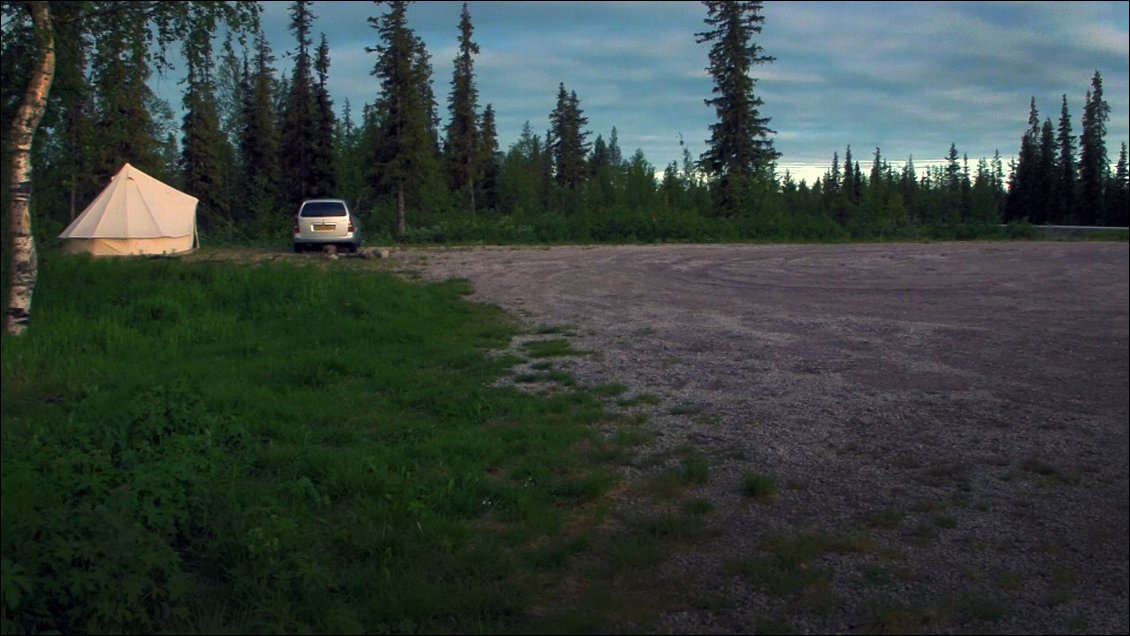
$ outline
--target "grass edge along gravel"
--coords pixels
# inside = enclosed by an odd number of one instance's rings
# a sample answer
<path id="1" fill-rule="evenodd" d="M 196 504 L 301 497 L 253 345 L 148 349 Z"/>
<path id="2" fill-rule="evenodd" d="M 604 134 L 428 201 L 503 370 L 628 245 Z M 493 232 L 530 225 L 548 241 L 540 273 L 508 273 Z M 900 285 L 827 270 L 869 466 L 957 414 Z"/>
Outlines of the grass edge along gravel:
<path id="1" fill-rule="evenodd" d="M 620 480 L 603 459 L 612 455 L 592 424 L 614 421 L 592 394 L 569 387 L 546 397 L 491 385 L 514 361 L 489 357 L 519 331 L 516 323 L 496 307 L 466 302 L 466 281 L 420 284 L 346 263 L 241 265 L 161 259 L 98 260 L 47 253 L 42 257 L 34 326 L 25 338 L 2 340 L 2 631 L 79 633 L 440 632 L 521 633 L 601 627 L 600 614 L 576 608 L 578 571 L 599 558 L 608 499 Z M 567 587 L 559 607 L 550 601 Z"/>

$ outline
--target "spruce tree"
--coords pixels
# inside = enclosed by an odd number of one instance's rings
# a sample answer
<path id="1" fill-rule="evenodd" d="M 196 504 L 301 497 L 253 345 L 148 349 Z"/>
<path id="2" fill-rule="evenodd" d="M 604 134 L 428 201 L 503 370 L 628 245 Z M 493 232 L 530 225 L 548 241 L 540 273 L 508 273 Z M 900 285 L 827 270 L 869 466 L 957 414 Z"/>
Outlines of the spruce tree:
<path id="1" fill-rule="evenodd" d="M 623 166 L 624 162 L 622 151 L 619 144 L 617 127 L 613 126 L 611 130 L 608 144 L 609 158 L 610 165 L 615 169 L 619 169 Z"/>
<path id="2" fill-rule="evenodd" d="M 375 106 L 378 125 L 373 138 L 371 184 L 376 195 L 395 197 L 397 213 L 397 233 L 402 236 L 407 230 L 406 209 L 409 197 L 422 211 L 427 188 L 434 186 L 438 168 L 435 104 L 430 82 L 431 68 L 424 44 L 407 25 L 406 13 L 408 2 L 394 1 L 388 3 L 390 9 L 380 18 L 368 17 L 369 25 L 378 31 L 380 42 L 366 51 L 378 54 L 378 58 L 371 73 L 380 80 L 381 92 Z"/>
<path id="3" fill-rule="evenodd" d="M 199 199 L 198 216 L 202 230 L 209 231 L 230 223 L 227 175 L 230 167 L 225 160 L 228 154 L 227 141 L 220 128 L 220 121 L 216 107 L 211 40 L 215 25 L 206 21 L 198 24 L 188 35 L 183 48 L 187 68 L 186 89 L 183 100 L 184 116 L 181 159 L 182 189 Z"/>
<path id="4" fill-rule="evenodd" d="M 1057 167 L 1058 146 L 1055 140 L 1054 128 L 1050 119 L 1045 119 L 1041 129 L 1039 147 L 1039 166 L 1036 181 L 1037 189 L 1030 222 L 1034 224 L 1047 224 L 1053 216 L 1057 208 L 1058 194 L 1057 188 L 1059 171 Z"/>
<path id="5" fill-rule="evenodd" d="M 1040 137 L 1041 133 L 1039 113 L 1033 96 L 1030 103 L 1029 128 L 1022 137 L 1020 149 L 1012 175 L 1008 195 L 1006 221 L 1029 221 L 1035 214 L 1035 207 L 1044 204 L 1038 199 L 1042 186 L 1040 171 Z"/>
<path id="6" fill-rule="evenodd" d="M 256 35 L 254 66 L 245 72 L 245 89 L 240 120 L 239 145 L 241 168 L 239 190 L 244 210 L 240 211 L 239 217 L 256 220 L 260 230 L 266 233 L 273 224 L 280 227 L 290 214 L 280 214 L 281 200 L 281 179 L 279 151 L 279 134 L 276 125 L 276 114 L 272 91 L 274 83 L 273 55 L 262 33 Z"/>
<path id="7" fill-rule="evenodd" d="M 316 55 L 315 68 L 317 76 L 317 83 L 314 87 L 315 115 L 314 133 L 311 146 L 312 158 L 311 162 L 310 191 L 309 196 L 323 198 L 338 196 L 337 191 L 334 140 L 336 120 L 327 86 L 330 63 L 329 46 L 326 37 L 323 33 Z"/>
<path id="8" fill-rule="evenodd" d="M 951 146 L 946 157 L 942 187 L 942 207 L 938 221 L 945 224 L 953 224 L 964 218 L 962 180 L 962 167 L 958 160 L 960 156 L 955 144 L 951 142 Z"/>
<path id="9" fill-rule="evenodd" d="M 696 43 L 711 43 L 708 71 L 714 80 L 713 97 L 705 100 L 706 105 L 714 107 L 718 121 L 712 125 L 708 147 L 701 157 L 700 164 L 704 172 L 717 180 L 717 201 L 721 214 L 732 215 L 740 204 L 740 192 L 753 176 L 772 180 L 773 164 L 780 154 L 775 151 L 770 136 L 776 132 L 768 128 L 769 118 L 759 115 L 764 101 L 753 92 L 757 81 L 751 74 L 753 67 L 774 61 L 773 57 L 765 55 L 753 38 L 761 32 L 764 19 L 760 14 L 762 3 L 758 1 L 738 1 L 704 0 L 708 14 L 705 21 L 710 30 L 696 34 Z"/>
<path id="10" fill-rule="evenodd" d="M 38 186 L 39 211 L 61 222 L 70 223 L 106 184 L 95 177 L 96 167 L 94 91 L 87 77 L 91 43 L 83 28 L 82 18 L 85 7 L 81 2 L 53 2 L 52 9 L 56 18 L 56 65 L 50 100 L 40 126 L 47 133 L 38 145 L 41 150 L 33 159 L 35 172 L 43 177 Z M 21 59 L 20 44 L 17 40 L 15 50 L 10 50 L 5 41 L 4 62 L 4 86 L 8 86 L 13 75 L 19 75 L 8 65 Z M 5 121 L 11 121 L 15 114 L 8 116 L 8 103 L 18 104 L 23 95 L 13 95 L 11 102 L 5 101 Z"/>
<path id="11" fill-rule="evenodd" d="M 987 225 L 999 223 L 998 201 L 995 190 L 994 175 L 987 160 L 983 158 L 978 161 L 976 174 L 971 185 L 968 221 L 978 225 Z"/>
<path id="12" fill-rule="evenodd" d="M 368 202 L 364 197 L 367 166 L 363 150 L 364 126 L 359 126 L 354 123 L 351 102 L 346 98 L 343 103 L 341 118 L 335 120 L 334 147 L 337 189 L 341 197 L 349 201 L 355 211 L 364 211 Z"/>
<path id="13" fill-rule="evenodd" d="M 1124 227 L 1128 226 L 1128 214 L 1130 214 L 1130 170 L 1128 170 L 1127 143 L 1123 142 L 1120 147 L 1120 151 L 1116 166 L 1115 174 L 1108 184 L 1106 191 L 1106 211 L 1105 224 L 1111 226 Z"/>
<path id="14" fill-rule="evenodd" d="M 1109 119 L 1110 107 L 1103 97 L 1103 91 L 1101 74 L 1096 70 L 1092 80 L 1091 88 L 1087 93 L 1082 122 L 1082 132 L 1080 138 L 1080 159 L 1079 163 L 1080 195 L 1079 221 L 1085 225 L 1093 225 L 1098 222 L 1103 207 L 1103 188 L 1109 172 L 1109 167 L 1105 144 L 1106 123 Z"/>
<path id="15" fill-rule="evenodd" d="M 461 197 L 473 214 L 476 207 L 476 182 L 482 178 L 483 166 L 483 154 L 480 149 L 477 97 L 477 91 L 474 80 L 473 56 L 479 53 L 479 47 L 472 39 L 473 27 L 466 3 L 464 2 L 459 27 L 459 46 L 458 55 L 454 61 L 454 69 L 448 106 L 450 118 L 446 131 L 446 161 L 450 187 L 453 192 L 461 193 Z"/>
<path id="16" fill-rule="evenodd" d="M 242 59 L 236 54 L 233 42 L 233 34 L 228 31 L 222 46 L 219 65 L 216 70 L 214 81 L 214 90 L 216 101 L 216 108 L 220 123 L 220 128 L 229 144 L 237 146 L 242 125 L 241 120 L 244 100 L 244 92 L 248 87 L 245 79 L 246 54 Z"/>
<path id="17" fill-rule="evenodd" d="M 97 123 L 94 144 L 98 151 L 96 174 L 98 182 L 104 184 L 127 162 L 154 176 L 161 175 L 163 162 L 159 152 L 159 145 L 146 101 L 153 95 L 149 87 L 150 68 L 145 47 L 137 45 L 149 38 L 149 20 L 140 12 L 130 12 L 123 15 L 103 16 L 90 20 L 93 38 L 96 44 L 92 58 L 92 73 L 96 94 Z"/>
<path id="18" fill-rule="evenodd" d="M 853 159 L 850 145 L 847 145 L 845 153 L 844 162 L 842 191 L 845 198 L 850 204 L 858 204 L 862 191 L 861 177 L 858 173 L 858 166 Z"/>
<path id="19" fill-rule="evenodd" d="M 498 180 L 500 167 L 498 157 L 498 145 L 495 113 L 491 104 L 488 103 L 481 118 L 479 134 L 479 164 L 481 168 L 481 177 L 477 187 L 478 192 L 476 199 L 485 209 L 496 209 L 498 205 Z"/>
<path id="20" fill-rule="evenodd" d="M 583 128 L 588 125 L 588 120 L 583 114 L 576 92 L 567 92 L 564 84 L 560 83 L 556 107 L 550 115 L 551 127 L 547 145 L 553 157 L 554 175 L 559 186 L 566 189 L 574 189 L 586 180 L 586 162 L 589 146 L 585 139 L 590 133 Z"/>
<path id="21" fill-rule="evenodd" d="M 603 140 L 603 136 L 599 134 L 593 143 L 590 155 L 587 162 L 588 176 L 586 192 L 586 205 L 593 210 L 600 210 L 612 203 L 614 198 L 613 187 L 613 170 L 611 166 L 610 155 L 607 143 Z"/>
<path id="22" fill-rule="evenodd" d="M 1075 151 L 1075 139 L 1072 132 L 1066 94 L 1062 96 L 1061 114 L 1058 127 L 1056 140 L 1058 148 L 1058 173 L 1056 179 L 1056 187 L 1057 199 L 1055 203 L 1055 212 L 1051 219 L 1052 223 L 1072 223 L 1075 215 L 1075 193 L 1077 178 Z"/>
<path id="23" fill-rule="evenodd" d="M 625 173 L 625 205 L 630 212 L 649 211 L 654 222 L 654 200 L 656 188 L 655 177 L 655 168 L 646 159 L 642 150 L 637 148 L 628 163 Z"/>
<path id="24" fill-rule="evenodd" d="M 919 188 L 917 172 L 913 160 L 913 156 L 910 155 L 900 171 L 898 183 L 898 192 L 901 197 L 904 204 L 911 217 L 911 220 L 917 222 L 919 219 L 918 209 L 919 211 L 918 192 Z"/>
<path id="25" fill-rule="evenodd" d="M 498 180 L 499 205 L 501 210 L 519 219 L 538 213 L 544 208 L 544 189 L 540 179 L 541 141 L 532 131 L 529 121 L 525 121 L 519 139 L 508 149 L 500 170 Z"/>
<path id="26" fill-rule="evenodd" d="M 300 202 L 315 195 L 316 187 L 314 181 L 317 170 L 314 164 L 319 155 L 315 148 L 319 129 L 315 91 L 313 86 L 310 31 L 315 17 L 311 11 L 312 0 L 295 0 L 290 10 L 291 20 L 290 29 L 296 36 L 295 63 L 281 115 L 280 134 L 280 162 L 284 200 L 288 207 L 296 211 Z"/>

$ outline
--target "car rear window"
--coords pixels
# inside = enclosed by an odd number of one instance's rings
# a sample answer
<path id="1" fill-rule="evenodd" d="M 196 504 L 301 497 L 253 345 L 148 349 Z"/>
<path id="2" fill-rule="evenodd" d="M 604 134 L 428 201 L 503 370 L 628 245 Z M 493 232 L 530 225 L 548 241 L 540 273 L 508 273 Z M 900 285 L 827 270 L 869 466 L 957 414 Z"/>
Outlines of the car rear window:
<path id="1" fill-rule="evenodd" d="M 319 202 L 306 202 L 303 206 L 300 213 L 300 217 L 342 217 L 348 215 L 344 203 L 331 201 L 321 201 Z"/>

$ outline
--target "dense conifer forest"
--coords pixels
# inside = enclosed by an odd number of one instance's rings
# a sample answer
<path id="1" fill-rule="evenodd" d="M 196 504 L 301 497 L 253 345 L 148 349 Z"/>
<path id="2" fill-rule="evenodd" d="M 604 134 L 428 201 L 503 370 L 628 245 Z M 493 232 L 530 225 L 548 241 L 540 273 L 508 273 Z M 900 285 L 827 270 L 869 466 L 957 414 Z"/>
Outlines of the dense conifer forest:
<path id="1" fill-rule="evenodd" d="M 336 104 L 326 85 L 333 70 L 326 35 L 319 34 L 314 2 L 297 0 L 289 7 L 293 68 L 285 74 L 276 69 L 278 58 L 252 19 L 225 30 L 201 3 L 181 3 L 185 26 L 159 50 L 149 42 L 153 30 L 163 28 L 150 3 L 51 2 L 57 60 L 54 81 L 32 153 L 34 192 L 31 207 L 37 236 L 48 241 L 84 208 L 125 161 L 200 198 L 199 227 L 207 240 L 253 243 L 284 241 L 299 201 L 324 195 L 345 198 L 362 217 L 369 241 L 444 242 L 566 242 L 883 239 L 913 237 L 968 238 L 1027 224 L 1127 225 L 1127 150 L 1123 142 L 1112 162 L 1105 138 L 1109 113 L 1099 70 L 1093 74 L 1077 121 L 1065 92 L 1057 118 L 1045 117 L 1033 97 L 1027 130 L 1017 131 L 1016 159 L 1004 164 L 1000 155 L 971 158 L 951 144 L 945 165 L 916 168 L 913 157 L 889 159 L 880 148 L 830 148 L 829 168 L 815 183 L 801 182 L 777 169 L 772 127 L 756 89 L 757 67 L 774 61 L 755 41 L 764 23 L 760 2 L 704 2 L 704 30 L 686 35 L 709 47 L 708 68 L 717 88 L 703 99 L 718 113 L 705 153 L 656 167 L 640 151 L 621 148 L 617 130 L 591 131 L 584 109 L 584 87 L 560 85 L 545 122 L 528 122 L 516 143 L 500 148 L 495 127 L 495 105 L 479 103 L 474 60 L 480 53 L 469 8 L 452 17 L 452 36 L 460 43 L 455 60 L 435 60 L 409 24 L 410 2 L 368 6 L 374 101 Z M 32 22 L 21 2 L 4 2 L 2 124 L 10 129 L 35 61 Z M 148 82 L 177 46 L 185 66 L 180 117 L 151 90 Z M 433 86 L 450 82 L 448 103 L 438 105 Z M 8 166 L 9 142 L 5 136 L 4 165 Z M 257 4 L 240 5 L 257 16 Z"/>

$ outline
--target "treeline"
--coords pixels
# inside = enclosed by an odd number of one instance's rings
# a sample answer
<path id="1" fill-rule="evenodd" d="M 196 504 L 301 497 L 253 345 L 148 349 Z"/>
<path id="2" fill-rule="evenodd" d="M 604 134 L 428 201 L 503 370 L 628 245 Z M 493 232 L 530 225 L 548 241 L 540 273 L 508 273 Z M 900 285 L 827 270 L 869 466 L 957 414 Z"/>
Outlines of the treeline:
<path id="1" fill-rule="evenodd" d="M 284 241 L 299 201 L 309 197 L 342 196 L 361 214 L 368 240 L 529 242 L 600 241 L 830 240 L 851 238 L 970 237 L 998 231 L 999 223 L 1127 225 L 1127 162 L 1125 142 L 1112 172 L 1104 143 L 1109 112 L 1096 71 L 1084 105 L 1081 135 L 1073 135 L 1065 94 L 1058 127 L 1039 119 L 1034 99 L 1017 160 L 1004 167 L 999 154 L 973 162 L 951 145 L 945 164 L 918 170 L 911 157 L 896 168 L 877 149 L 861 166 L 849 147 L 834 154 L 826 175 L 811 184 L 778 173 L 767 118 L 759 118 L 749 67 L 771 61 L 756 45 L 733 46 L 726 29 L 743 27 L 745 36 L 760 32 L 760 3 L 707 2 L 709 29 L 695 37 L 712 45 L 710 70 L 719 86 L 739 86 L 738 92 L 709 99 L 720 119 L 753 123 L 734 139 L 721 135 L 730 124 L 714 127 L 707 152 L 697 159 L 688 152 L 659 171 L 639 150 L 623 152 L 616 127 L 593 137 L 578 93 L 561 83 L 544 134 L 527 121 L 520 138 L 506 149 L 499 149 L 492 103 L 480 107 L 473 60 L 480 51 L 466 4 L 454 33 L 460 45 L 452 66 L 446 124 L 441 126 L 429 51 L 407 23 L 408 2 L 393 2 L 367 22 L 373 30 L 374 100 L 356 110 L 346 101 L 338 118 L 326 87 L 332 66 L 325 34 L 313 46 L 316 18 L 310 0 L 298 0 L 290 5 L 293 69 L 285 78 L 274 68 L 275 56 L 258 28 L 224 39 L 218 53 L 214 51 L 215 29 L 205 20 L 181 39 L 186 68 L 181 121 L 149 89 L 150 72 L 165 68 L 164 58 L 145 47 L 149 24 L 141 11 L 114 13 L 119 2 L 52 2 L 58 32 L 56 79 L 34 153 L 35 181 L 34 211 L 41 236 L 53 236 L 90 202 L 125 161 L 198 197 L 201 232 L 217 240 Z M 3 118 L 7 128 L 19 101 L 32 37 L 26 18 L 5 3 Z"/>

